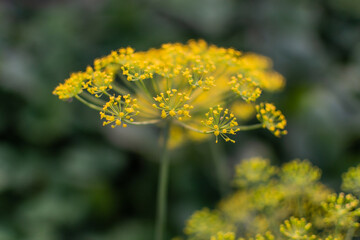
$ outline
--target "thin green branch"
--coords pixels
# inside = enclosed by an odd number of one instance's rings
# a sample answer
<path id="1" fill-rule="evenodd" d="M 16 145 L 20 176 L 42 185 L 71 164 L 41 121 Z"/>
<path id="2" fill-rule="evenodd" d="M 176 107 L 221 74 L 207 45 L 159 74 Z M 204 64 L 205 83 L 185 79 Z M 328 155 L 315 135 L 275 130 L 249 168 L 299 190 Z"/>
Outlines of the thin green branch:
<path id="1" fill-rule="evenodd" d="M 78 95 L 77 95 L 74 97 L 84 104 L 91 108 L 99 111 L 103 111 L 102 107 L 96 105 L 88 102 L 84 99 Z"/>
<path id="2" fill-rule="evenodd" d="M 155 120 L 144 121 L 138 122 L 134 122 L 128 121 L 129 124 L 134 125 L 147 125 L 156 124 L 162 121 L 160 120 L 162 119 L 153 119 Z"/>
<path id="3" fill-rule="evenodd" d="M 206 131 L 197 129 L 191 126 L 186 124 L 187 123 L 181 122 L 183 121 L 176 120 L 175 123 L 189 130 L 194 131 L 199 133 L 208 134 L 213 133 L 213 131 Z"/>
<path id="4" fill-rule="evenodd" d="M 263 127 L 262 124 L 263 123 L 259 123 L 257 124 L 245 126 L 238 126 L 233 129 L 240 129 L 240 131 L 247 131 L 252 130 L 259 129 Z"/>
<path id="5" fill-rule="evenodd" d="M 176 120 L 175 123 L 189 130 L 194 131 L 200 133 L 206 134 L 210 134 L 214 132 L 212 131 L 207 131 L 198 129 L 186 124 L 187 123 L 181 122 L 183 121 Z M 240 131 L 246 131 L 253 130 L 257 129 L 262 128 L 262 123 L 260 123 L 258 124 L 251 125 L 245 126 L 237 126 L 232 128 L 233 130 L 240 129 Z"/>
<path id="6" fill-rule="evenodd" d="M 84 91 L 81 94 L 81 96 L 85 98 L 87 100 L 92 102 L 93 103 L 100 105 L 104 105 L 105 103 L 105 101 L 99 98 L 97 98 L 88 93 Z"/>
<path id="7" fill-rule="evenodd" d="M 113 90 L 118 93 L 123 95 L 127 95 L 128 93 L 127 91 L 123 89 L 115 83 L 112 83 L 111 85 Z"/>

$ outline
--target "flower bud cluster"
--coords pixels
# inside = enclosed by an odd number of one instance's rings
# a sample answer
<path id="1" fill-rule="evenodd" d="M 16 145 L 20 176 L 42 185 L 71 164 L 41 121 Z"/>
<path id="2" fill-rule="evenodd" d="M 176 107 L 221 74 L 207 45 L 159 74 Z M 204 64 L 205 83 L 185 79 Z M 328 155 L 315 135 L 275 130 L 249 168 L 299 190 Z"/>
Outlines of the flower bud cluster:
<path id="1" fill-rule="evenodd" d="M 338 194 L 333 194 L 328 197 L 327 201 L 322 203 L 322 208 L 326 211 L 326 215 L 324 219 L 325 223 L 329 224 L 331 226 L 337 226 L 340 228 L 347 228 L 351 226 L 355 227 L 359 227 L 357 220 L 360 215 L 359 200 L 351 194 L 340 193 Z"/>
<path id="2" fill-rule="evenodd" d="M 212 129 L 209 131 L 214 134 L 216 138 L 216 144 L 218 141 L 218 136 L 222 137 L 226 142 L 230 141 L 231 142 L 235 142 L 234 140 L 229 138 L 228 134 L 234 135 L 237 133 L 236 132 L 240 131 L 240 128 L 237 128 L 238 124 L 234 115 L 235 114 L 229 113 L 229 109 L 224 109 L 219 105 L 215 108 L 210 108 L 209 112 L 205 114 L 206 118 L 206 120 L 202 121 L 202 122 L 206 128 Z"/>
<path id="3" fill-rule="evenodd" d="M 69 78 L 65 80 L 65 82 L 58 85 L 53 92 L 53 94 L 58 95 L 60 100 L 61 99 L 69 99 L 83 92 L 83 83 L 87 77 L 87 73 L 82 72 L 78 72 L 76 73 L 72 73 Z"/>
<path id="4" fill-rule="evenodd" d="M 360 164 L 355 167 L 351 167 L 347 172 L 343 174 L 342 179 L 343 179 L 342 188 L 344 191 L 353 193 L 355 195 L 358 197 L 360 197 Z"/>
<path id="5" fill-rule="evenodd" d="M 240 74 L 236 76 L 232 76 L 230 82 L 228 83 L 232 85 L 231 89 L 243 99 L 247 102 L 254 102 L 260 96 L 261 92 L 261 90 L 257 84 L 249 78 L 245 77 L 241 74 Z"/>
<path id="6" fill-rule="evenodd" d="M 88 77 L 88 81 L 84 82 L 83 83 L 83 88 L 86 89 L 91 94 L 98 98 L 101 97 L 102 94 L 108 90 L 112 89 L 112 87 L 111 83 L 113 82 L 114 78 L 114 74 L 113 72 L 101 71 L 94 71 L 92 67 L 88 67 L 86 71 Z"/>
<path id="7" fill-rule="evenodd" d="M 191 117 L 190 114 L 190 110 L 193 109 L 193 106 L 186 103 L 191 99 L 188 97 L 186 93 L 178 92 L 178 90 L 176 89 L 172 89 L 165 92 L 166 93 L 161 93 L 156 97 L 154 97 L 154 100 L 158 103 L 152 106 L 160 110 L 161 110 L 161 118 L 165 118 L 169 117 L 176 118 L 181 121 L 185 117 Z"/>
<path id="8" fill-rule="evenodd" d="M 360 229 L 360 200 L 351 194 L 337 193 L 319 182 L 321 171 L 306 160 L 301 161 L 296 159 L 278 167 L 271 166 L 269 160 L 258 157 L 244 160 L 237 165 L 234 182 L 237 189 L 234 193 L 221 200 L 217 207 L 213 210 L 208 209 L 196 212 L 189 220 L 186 229 L 192 229 L 186 232 L 188 240 L 199 239 L 209 239 L 209 235 L 216 239 L 223 237 L 225 233 L 239 240 L 272 240 L 276 239 L 287 240 L 341 240 L 352 239 Z M 236 227 L 231 231 L 228 226 Z M 262 179 L 261 173 L 265 175 Z M 218 228 L 223 225 L 223 229 Z"/>
<path id="9" fill-rule="evenodd" d="M 282 135 L 286 135 L 288 131 L 284 129 L 287 123 L 285 117 L 281 112 L 280 110 L 276 110 L 276 108 L 273 104 L 269 103 L 260 103 L 260 104 L 256 106 L 257 114 L 256 116 L 259 121 L 262 122 L 263 128 L 266 128 L 272 132 L 276 137 L 280 137 Z"/>
<path id="10" fill-rule="evenodd" d="M 313 235 L 309 235 L 309 232 L 311 227 L 311 223 L 307 223 L 305 219 L 303 218 L 299 219 L 299 218 L 292 217 L 288 220 L 283 221 L 285 223 L 280 225 L 280 232 L 285 236 L 290 239 L 297 240 L 315 240 L 317 236 Z"/>
<path id="11" fill-rule="evenodd" d="M 100 118 L 104 120 L 103 125 L 113 124 L 110 127 L 122 126 L 127 128 L 127 123 L 130 123 L 134 121 L 133 117 L 140 113 L 136 110 L 138 109 L 138 105 L 136 104 L 137 100 L 132 98 L 128 95 L 120 96 L 115 97 L 111 96 L 109 101 L 104 105 L 102 110 L 100 113 Z"/>
<path id="12" fill-rule="evenodd" d="M 255 157 L 242 162 L 236 166 L 234 182 L 235 185 L 240 188 L 253 186 L 267 182 L 275 173 L 277 173 L 278 169 L 270 164 L 270 160 L 258 157 Z"/>

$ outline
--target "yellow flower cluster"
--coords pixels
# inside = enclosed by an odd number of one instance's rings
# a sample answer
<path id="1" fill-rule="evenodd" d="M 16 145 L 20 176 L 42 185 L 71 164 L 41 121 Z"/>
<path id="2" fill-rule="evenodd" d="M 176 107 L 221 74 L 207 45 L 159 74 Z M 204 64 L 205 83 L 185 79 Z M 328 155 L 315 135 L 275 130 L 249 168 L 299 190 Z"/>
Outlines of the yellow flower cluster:
<path id="1" fill-rule="evenodd" d="M 232 86 L 231 89 L 237 94 L 241 97 L 247 102 L 252 102 L 256 100 L 260 95 L 261 94 L 261 90 L 256 82 L 252 81 L 250 78 L 246 78 L 241 74 L 240 74 L 236 76 L 232 76 L 229 82 Z"/>
<path id="2" fill-rule="evenodd" d="M 270 59 L 253 53 L 243 55 L 245 56 L 241 60 L 243 65 L 243 69 L 242 73 L 245 77 L 249 77 L 256 83 L 261 86 L 262 89 L 269 91 L 277 91 L 283 88 L 285 84 L 284 78 L 278 73 L 273 71 L 262 71 L 272 67 L 272 63 Z"/>
<path id="3" fill-rule="evenodd" d="M 328 197 L 327 201 L 322 203 L 322 206 L 327 213 L 324 219 L 325 223 L 331 226 L 336 226 L 339 228 L 346 229 L 350 227 L 354 227 L 356 228 L 360 226 L 357 220 L 360 215 L 359 200 L 355 197 L 350 194 L 339 193 L 341 194 L 333 194 Z"/>
<path id="4" fill-rule="evenodd" d="M 100 113 L 101 119 L 104 119 L 103 126 L 114 123 L 110 126 L 114 128 L 114 127 L 122 125 L 123 127 L 127 127 L 127 123 L 130 123 L 134 121 L 133 117 L 137 115 L 139 112 L 135 109 L 138 109 L 138 105 L 136 104 L 137 100 L 130 97 L 130 95 L 126 95 L 122 96 L 116 96 L 118 97 L 110 96 L 110 101 L 106 103 Z"/>
<path id="5" fill-rule="evenodd" d="M 268 181 L 278 170 L 278 169 L 270 164 L 270 160 L 258 157 L 255 157 L 248 160 L 242 162 L 236 166 L 236 169 L 234 183 L 239 188 L 255 186 L 255 185 L 262 184 Z"/>
<path id="6" fill-rule="evenodd" d="M 221 219 L 220 215 L 215 211 L 211 211 L 205 207 L 203 210 L 195 212 L 192 217 L 188 222 L 187 226 L 184 231 L 187 234 L 191 236 L 190 238 L 191 240 L 204 239 L 210 239 L 214 231 L 216 232 L 223 231 L 227 231 L 231 232 L 235 229 L 233 225 L 229 225 Z"/>
<path id="7" fill-rule="evenodd" d="M 284 222 L 285 223 L 280 225 L 280 232 L 284 235 L 290 239 L 297 240 L 315 240 L 317 236 L 313 235 L 308 235 L 312 224 L 311 223 L 307 223 L 305 219 L 303 218 L 299 219 L 292 216 L 289 220 L 285 220 Z"/>
<path id="8" fill-rule="evenodd" d="M 216 236 L 211 236 L 210 240 L 235 240 L 235 234 L 232 232 L 222 233 L 224 232 L 218 232 Z"/>
<path id="9" fill-rule="evenodd" d="M 83 89 L 83 84 L 86 79 L 87 79 L 88 75 L 87 73 L 79 72 L 77 73 L 72 73 L 70 77 L 71 78 L 66 79 L 64 83 L 57 86 L 55 90 L 54 89 L 53 94 L 58 95 L 60 99 L 68 99 L 76 96 L 81 93 L 82 93 Z"/>
<path id="10" fill-rule="evenodd" d="M 193 109 L 193 106 L 186 103 L 190 100 L 186 93 L 177 92 L 177 89 L 172 89 L 167 91 L 166 90 L 166 94 L 162 93 L 156 97 L 154 97 L 154 100 L 159 104 L 153 104 L 153 107 L 158 109 L 161 110 L 161 116 L 163 119 L 168 117 L 169 116 L 175 118 L 179 120 L 183 120 L 183 117 L 192 117 L 190 116 L 190 112 L 189 110 Z"/>
<path id="11" fill-rule="evenodd" d="M 288 185 L 294 188 L 301 190 L 308 187 L 308 185 L 314 184 L 315 183 L 320 179 L 321 175 L 321 170 L 317 167 L 313 166 L 308 160 L 304 160 L 296 159 L 288 163 L 284 164 L 279 174 L 279 176 L 283 182 L 287 182 Z"/>
<path id="12" fill-rule="evenodd" d="M 164 44 L 159 48 L 141 52 L 136 52 L 130 47 L 113 51 L 108 55 L 94 60 L 93 67 L 89 66 L 85 71 L 72 74 L 64 83 L 55 88 L 53 94 L 58 95 L 60 99 L 76 98 L 83 103 L 92 108 L 101 112 L 100 116 L 104 121 L 104 125 L 118 126 L 156 124 L 166 121 L 171 121 L 174 128 L 176 124 L 184 129 L 201 134 L 214 134 L 217 142 L 220 135 L 225 141 L 235 142 L 226 135 L 233 134 L 240 130 L 249 130 L 259 128 L 263 125 L 277 136 L 284 135 L 286 122 L 282 114 L 267 105 L 260 112 L 260 124 L 240 126 L 235 117 L 239 115 L 241 120 L 246 121 L 251 118 L 257 100 L 263 91 L 274 91 L 281 90 L 285 84 L 284 77 L 272 70 L 272 64 L 270 59 L 253 53 L 245 54 L 231 48 L 222 48 L 211 45 L 202 40 L 196 41 L 192 40 L 185 44 Z M 132 107 L 126 106 L 127 99 L 131 101 Z M 239 114 L 231 113 L 233 107 Z M 132 113 L 123 109 L 135 109 Z M 187 134 L 190 138 L 195 135 Z"/>
<path id="13" fill-rule="evenodd" d="M 98 71 L 94 71 L 91 67 L 87 67 L 86 73 L 89 78 L 87 82 L 83 82 L 83 88 L 86 89 L 91 94 L 95 95 L 95 97 L 100 97 L 102 93 L 103 94 L 107 90 L 113 89 L 112 88 L 111 84 L 114 79 L 114 73 L 112 72 Z"/>
<path id="14" fill-rule="evenodd" d="M 276 110 L 276 109 L 274 105 L 270 103 L 262 103 L 256 106 L 256 107 L 258 120 L 263 123 L 263 128 L 266 128 L 273 132 L 275 136 L 279 137 L 282 135 L 286 135 L 288 131 L 284 130 L 287 122 L 284 116 L 281 112 L 282 111 Z"/>
<path id="15" fill-rule="evenodd" d="M 207 239 L 216 240 L 220 239 L 233 240 L 272 240 L 276 239 L 285 240 L 340 240 L 351 239 L 360 228 L 359 220 L 360 216 L 360 210 L 359 199 L 350 194 L 341 193 L 337 194 L 319 182 L 321 171 L 306 160 L 302 161 L 297 159 L 278 167 L 271 166 L 269 160 L 257 157 L 245 160 L 236 166 L 234 185 L 239 188 L 231 195 L 222 200 L 215 210 L 204 209 L 195 213 L 186 223 L 185 233 L 190 240 L 203 240 Z"/>
<path id="16" fill-rule="evenodd" d="M 150 68 L 146 68 L 146 62 L 136 61 L 131 62 L 132 65 L 129 63 L 124 64 L 121 68 L 122 72 L 122 74 L 127 77 L 125 78 L 129 81 L 135 81 L 148 79 L 153 78 L 153 73 L 152 73 Z"/>
<path id="17" fill-rule="evenodd" d="M 351 167 L 346 173 L 344 173 L 342 177 L 343 181 L 342 186 L 341 186 L 344 191 L 353 193 L 354 194 L 358 197 L 360 197 L 360 164 L 355 167 Z"/>
<path id="18" fill-rule="evenodd" d="M 250 208 L 258 210 L 274 209 L 275 208 L 283 201 L 285 196 L 285 192 L 277 185 L 275 185 L 270 183 L 265 185 L 261 185 L 253 189 L 252 194 L 253 201 L 249 204 Z"/>
<path id="19" fill-rule="evenodd" d="M 216 139 L 216 144 L 218 141 L 218 136 L 220 135 L 226 142 L 228 141 L 235 142 L 235 141 L 231 139 L 226 135 L 229 134 L 235 135 L 236 132 L 240 131 L 240 129 L 236 120 L 235 116 L 231 113 L 230 114 L 228 109 L 223 109 L 220 105 L 215 108 L 210 108 L 209 112 L 205 114 L 206 118 L 206 120 L 202 121 L 205 127 L 209 128 L 211 132 L 215 135 Z"/>
<path id="20" fill-rule="evenodd" d="M 249 119 L 253 116 L 254 116 L 255 110 L 254 106 L 245 102 L 236 101 L 238 102 L 234 102 L 230 108 L 230 111 L 240 120 L 245 121 Z"/>

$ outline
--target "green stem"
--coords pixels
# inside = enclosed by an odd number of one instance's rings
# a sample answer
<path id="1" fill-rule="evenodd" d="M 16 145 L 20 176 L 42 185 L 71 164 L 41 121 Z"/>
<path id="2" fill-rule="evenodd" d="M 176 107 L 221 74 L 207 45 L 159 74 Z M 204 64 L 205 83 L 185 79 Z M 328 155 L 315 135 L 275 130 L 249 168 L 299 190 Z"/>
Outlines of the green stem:
<path id="1" fill-rule="evenodd" d="M 159 93 L 159 89 L 157 84 L 154 79 L 155 78 L 151 78 L 151 80 L 154 92 Z"/>
<path id="2" fill-rule="evenodd" d="M 138 88 L 139 89 L 143 91 L 144 95 L 149 101 L 149 102 L 153 102 L 154 101 L 153 97 L 145 85 L 142 80 L 137 80 L 139 81 L 133 81 Z"/>
<path id="3" fill-rule="evenodd" d="M 131 124 L 132 125 L 147 125 L 156 124 L 160 122 L 162 120 L 158 119 L 156 119 L 152 120 L 139 122 L 134 122 L 128 121 L 127 123 Z"/>
<path id="4" fill-rule="evenodd" d="M 197 129 L 181 121 L 176 120 L 176 124 L 177 124 L 189 130 L 196 132 L 205 134 L 209 134 L 213 132 L 214 131 L 206 131 Z"/>
<path id="5" fill-rule="evenodd" d="M 91 108 L 97 110 L 102 111 L 102 108 L 101 107 L 88 102 L 84 99 L 82 98 L 78 95 L 74 96 L 81 102 Z"/>
<path id="6" fill-rule="evenodd" d="M 262 128 L 262 123 L 259 123 L 257 124 L 245 126 L 240 126 L 234 127 L 235 129 L 239 128 L 241 132 L 242 131 L 254 130 L 257 129 Z"/>
<path id="7" fill-rule="evenodd" d="M 121 87 L 114 83 L 112 83 L 113 90 L 118 93 L 124 95 L 125 95 L 129 94 L 130 93 L 125 90 L 121 88 Z"/>
<path id="8" fill-rule="evenodd" d="M 157 215 L 156 220 L 155 239 L 157 240 L 163 240 L 164 238 L 166 218 L 167 202 L 166 198 L 167 198 L 168 173 L 169 169 L 169 162 L 168 143 L 170 124 L 169 120 L 165 126 L 163 131 L 163 146 L 161 160 L 160 165 L 160 169 L 158 183 L 157 206 Z"/>
<path id="9" fill-rule="evenodd" d="M 105 101 L 99 98 L 97 98 L 93 96 L 88 93 L 84 92 L 83 93 L 82 91 L 81 96 L 84 100 L 89 101 L 95 104 L 102 106 L 105 104 Z"/>
<path id="10" fill-rule="evenodd" d="M 193 127 L 181 121 L 176 120 L 175 123 L 189 130 L 200 133 L 207 134 L 213 133 L 215 131 L 210 131 L 200 130 Z M 258 123 L 258 124 L 251 125 L 237 126 L 232 128 L 233 130 L 238 129 L 240 129 L 240 131 L 244 131 L 253 130 L 257 129 L 262 128 L 262 123 Z"/>

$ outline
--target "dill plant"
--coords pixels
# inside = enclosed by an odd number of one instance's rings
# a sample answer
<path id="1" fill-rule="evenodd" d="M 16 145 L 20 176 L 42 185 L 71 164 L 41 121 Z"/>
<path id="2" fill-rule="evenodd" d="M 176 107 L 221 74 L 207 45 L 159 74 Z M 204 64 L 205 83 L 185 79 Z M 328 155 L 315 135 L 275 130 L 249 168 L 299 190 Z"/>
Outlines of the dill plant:
<path id="1" fill-rule="evenodd" d="M 320 169 L 312 165 L 309 161 L 296 159 L 285 164 L 280 167 L 272 166 L 269 160 L 259 157 L 243 160 L 236 168 L 233 185 L 236 189 L 234 193 L 220 201 L 216 209 L 212 210 L 205 208 L 195 212 L 188 220 L 184 231 L 188 240 L 273 240 L 277 239 L 284 240 L 349 240 L 358 235 L 359 227 L 360 208 L 359 199 L 350 193 L 337 193 L 320 182 L 321 173 Z M 356 173 L 360 166 L 351 168 L 343 176 L 343 190 L 351 192 L 358 193 L 359 179 Z M 349 182 L 354 183 L 350 187 Z"/>
<path id="2" fill-rule="evenodd" d="M 283 77 L 272 69 L 271 59 L 252 53 L 243 53 L 231 48 L 222 48 L 211 45 L 202 40 L 196 41 L 191 40 L 186 44 L 175 43 L 163 45 L 159 48 L 141 52 L 136 52 L 130 47 L 119 49 L 104 57 L 95 59 L 93 66 L 88 66 L 85 71 L 75 73 L 54 89 L 53 94 L 64 100 L 75 98 L 89 107 L 98 111 L 104 126 L 109 125 L 114 128 L 118 126 L 125 127 L 129 125 L 157 125 L 163 129 L 162 143 L 163 149 L 159 176 L 156 236 L 158 240 L 163 239 L 166 211 L 166 197 L 169 162 L 168 149 L 172 139 L 176 139 L 177 144 L 192 139 L 203 139 L 213 135 L 216 143 L 221 139 L 227 142 L 235 142 L 233 136 L 239 132 L 261 128 L 266 128 L 278 137 L 287 133 L 285 129 L 286 123 L 285 117 L 273 104 L 264 102 L 256 103 L 263 91 L 274 92 L 282 89 L 285 82 Z M 254 113 L 259 123 L 248 125 L 244 124 Z"/>

